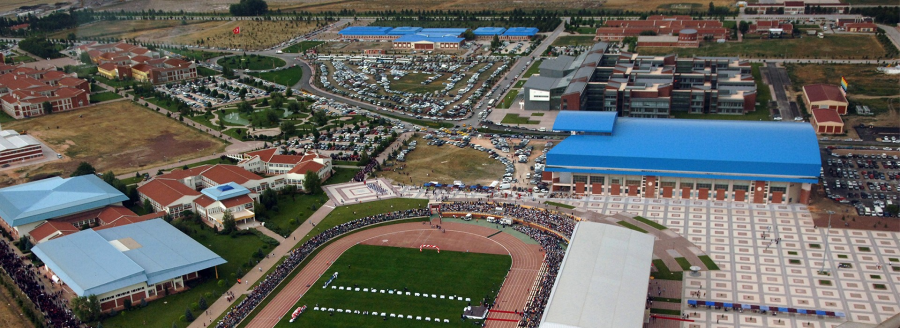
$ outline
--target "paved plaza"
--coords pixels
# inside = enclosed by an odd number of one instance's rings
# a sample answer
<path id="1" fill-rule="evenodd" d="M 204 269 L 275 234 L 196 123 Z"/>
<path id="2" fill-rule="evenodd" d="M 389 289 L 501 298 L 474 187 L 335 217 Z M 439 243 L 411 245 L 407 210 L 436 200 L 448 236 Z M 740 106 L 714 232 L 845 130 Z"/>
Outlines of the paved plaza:
<path id="1" fill-rule="evenodd" d="M 603 215 L 629 214 L 642 216 L 667 226 L 672 231 L 684 236 L 715 261 L 721 270 L 701 272 L 697 275 L 685 274 L 681 308 L 694 322 L 683 323 L 682 327 L 837 327 L 847 321 L 870 324 L 878 323 L 900 312 L 900 233 L 830 228 L 828 243 L 825 239 L 827 228 L 814 226 L 811 214 L 805 205 L 791 204 L 756 204 L 710 201 L 663 199 L 647 199 L 617 196 L 590 196 L 582 199 L 548 199 L 552 201 L 568 204 Z M 692 308 L 687 305 L 687 299 L 802 309 L 842 312 L 847 318 L 834 318 L 800 314 L 739 312 L 708 309 L 704 306 Z M 487 197 L 483 194 L 452 193 L 444 195 L 454 199 Z M 403 195 L 425 198 L 424 192 L 410 188 Z M 833 226 L 844 226 L 839 214 L 833 217 Z M 700 297 L 693 297 L 691 292 L 700 292 Z M 824 256 L 824 268 L 828 273 L 822 274 Z M 849 267 L 838 267 L 843 263 Z"/>
<path id="2" fill-rule="evenodd" d="M 381 179 L 371 179 L 361 182 L 352 182 L 330 185 L 324 187 L 326 193 L 336 206 L 373 201 L 398 197 L 399 193 L 394 188 L 387 180 Z"/>

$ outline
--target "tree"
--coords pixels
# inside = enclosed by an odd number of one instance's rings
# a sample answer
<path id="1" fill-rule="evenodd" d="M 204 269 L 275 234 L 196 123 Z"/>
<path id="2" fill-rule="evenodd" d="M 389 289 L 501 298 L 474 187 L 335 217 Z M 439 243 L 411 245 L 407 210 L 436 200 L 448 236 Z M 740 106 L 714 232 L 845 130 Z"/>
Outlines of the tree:
<path id="1" fill-rule="evenodd" d="M 70 307 L 77 317 L 83 322 L 90 322 L 99 319 L 100 312 L 100 303 L 95 294 L 88 297 L 82 296 L 74 298 L 70 302 Z"/>
<path id="2" fill-rule="evenodd" d="M 237 229 L 235 220 L 231 211 L 226 209 L 225 213 L 223 215 L 223 224 L 222 228 L 220 232 L 223 234 L 229 234 L 233 232 Z"/>
<path id="3" fill-rule="evenodd" d="M 317 173 L 310 170 L 305 175 L 303 183 L 303 187 L 306 192 L 311 194 L 318 193 L 321 187 L 321 182 L 320 178 Z"/>
<path id="4" fill-rule="evenodd" d="M 715 11 L 715 6 L 713 2 L 711 1 L 708 6 L 708 13 L 709 15 L 713 15 L 714 14 L 716 10 Z"/>
<path id="5" fill-rule="evenodd" d="M 191 322 L 194 321 L 194 316 L 190 310 L 189 308 L 186 308 L 185 314 L 185 318 L 187 322 Z"/>
<path id="6" fill-rule="evenodd" d="M 95 174 L 96 172 L 95 168 L 90 164 L 86 162 L 81 162 L 76 169 L 70 176 L 72 177 L 86 175 Z"/>
<path id="7" fill-rule="evenodd" d="M 475 35 L 473 31 L 471 30 L 466 30 L 468 31 L 464 32 L 462 36 L 466 39 L 464 40 L 470 41 L 475 39 Z"/>
<path id="8" fill-rule="evenodd" d="M 750 25 L 748 22 L 744 21 L 740 21 L 739 24 L 739 28 L 738 28 L 741 34 L 745 34 L 749 31 L 749 27 Z"/>
<path id="9" fill-rule="evenodd" d="M 199 309 L 202 310 L 206 310 L 208 307 L 207 301 L 206 301 L 205 297 L 201 296 L 198 302 Z"/>
<path id="10" fill-rule="evenodd" d="M 283 121 L 280 127 L 281 132 L 283 133 L 285 138 L 289 137 L 295 134 L 297 130 L 297 129 L 294 123 L 289 121 Z"/>
<path id="11" fill-rule="evenodd" d="M 494 35 L 494 36 L 491 42 L 491 49 L 495 49 L 500 47 L 502 43 L 500 41 L 498 35 Z"/>
<path id="12" fill-rule="evenodd" d="M 82 52 L 79 58 L 82 63 L 90 65 L 92 62 L 90 56 L 88 52 L 84 51 L 85 52 Z"/>
<path id="13" fill-rule="evenodd" d="M 46 101 L 42 103 L 42 107 L 44 114 L 49 114 L 53 113 L 53 105 L 48 101 Z"/>
<path id="14" fill-rule="evenodd" d="M 300 105 L 296 102 L 290 102 L 287 107 L 288 111 L 294 114 L 298 113 L 302 110 L 301 109 Z"/>
<path id="15" fill-rule="evenodd" d="M 291 195 L 292 201 L 293 199 L 294 201 L 297 190 L 297 187 L 294 185 L 288 185 L 283 188 L 282 189 L 282 193 L 286 195 Z"/>
<path id="16" fill-rule="evenodd" d="M 268 11 L 268 6 L 266 2 L 262 0 L 240 0 L 239 3 L 230 5 L 230 11 L 232 15 L 237 16 L 258 16 L 264 14 Z"/>
<path id="17" fill-rule="evenodd" d="M 143 206 L 144 214 L 149 214 L 155 212 L 153 207 L 149 199 L 145 199 L 143 203 Z"/>

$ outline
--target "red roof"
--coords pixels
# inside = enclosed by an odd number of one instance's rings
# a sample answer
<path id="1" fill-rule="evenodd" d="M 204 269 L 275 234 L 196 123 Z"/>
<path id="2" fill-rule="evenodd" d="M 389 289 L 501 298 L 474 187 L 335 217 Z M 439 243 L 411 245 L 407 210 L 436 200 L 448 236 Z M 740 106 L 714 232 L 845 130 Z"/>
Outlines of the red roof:
<path id="1" fill-rule="evenodd" d="M 234 182 L 238 184 L 243 184 L 251 180 L 259 180 L 261 177 L 240 167 L 233 165 L 224 165 L 220 164 L 214 166 L 203 172 L 200 175 L 218 184 L 222 184 L 230 182 Z"/>
<path id="2" fill-rule="evenodd" d="M 98 66 L 100 68 L 107 71 L 111 71 L 116 69 L 117 67 L 117 65 L 113 63 L 104 63 Z"/>
<path id="3" fill-rule="evenodd" d="M 152 213 L 141 216 L 131 215 L 133 216 L 123 216 L 113 221 L 98 227 L 93 228 L 93 230 L 101 230 L 130 224 L 164 217 L 166 213 L 165 211 L 160 211 L 158 212 Z"/>
<path id="4" fill-rule="evenodd" d="M 877 28 L 877 25 L 873 23 L 847 23 L 843 25 L 845 26 L 844 27 L 848 29 L 853 28 L 869 28 L 873 29 L 873 30 Z"/>
<path id="5" fill-rule="evenodd" d="M 168 173 L 155 177 L 155 179 L 165 179 L 178 180 L 183 179 L 188 177 L 192 177 L 200 175 L 203 171 L 211 167 L 211 165 L 202 165 L 196 167 L 185 170 L 174 170 Z"/>
<path id="6" fill-rule="evenodd" d="M 289 173 L 306 174 L 308 171 L 317 172 L 325 165 L 312 161 L 307 162 L 303 163 L 296 166 L 287 172 Z"/>
<path id="7" fill-rule="evenodd" d="M 124 216 L 137 216 L 134 212 L 127 208 L 122 206 L 108 206 L 103 209 L 97 216 L 97 217 L 103 224 L 107 224 L 116 220 Z"/>
<path id="8" fill-rule="evenodd" d="M 802 87 L 807 98 L 810 102 L 827 101 L 834 101 L 847 103 L 847 100 L 839 87 L 834 85 L 818 84 L 813 85 L 809 85 Z"/>
<path id="9" fill-rule="evenodd" d="M 197 196 L 201 194 L 193 189 L 177 181 L 161 179 L 155 179 L 137 188 L 138 192 L 155 201 L 162 206 L 167 206 L 184 196 Z"/>
<path id="10" fill-rule="evenodd" d="M 816 122 L 821 123 L 828 122 L 839 123 L 844 124 L 840 116 L 835 109 L 813 109 L 813 115 Z"/>
<path id="11" fill-rule="evenodd" d="M 804 1 L 785 1 L 784 4 L 785 7 L 804 7 L 805 5 Z"/>
<path id="12" fill-rule="evenodd" d="M 202 195 L 202 196 L 194 200 L 194 203 L 200 206 L 205 208 L 209 206 L 214 203 L 216 201 L 206 195 Z"/>
<path id="13" fill-rule="evenodd" d="M 228 208 L 240 205 L 251 203 L 253 202 L 253 199 L 247 195 L 242 195 L 240 196 L 227 199 L 221 201 L 225 208 Z"/>
<path id="14" fill-rule="evenodd" d="M 34 241 L 39 241 L 56 233 L 59 232 L 63 234 L 69 234 L 74 233 L 80 231 L 73 224 L 65 222 L 59 221 L 47 221 L 39 226 L 33 230 L 28 233 Z"/>

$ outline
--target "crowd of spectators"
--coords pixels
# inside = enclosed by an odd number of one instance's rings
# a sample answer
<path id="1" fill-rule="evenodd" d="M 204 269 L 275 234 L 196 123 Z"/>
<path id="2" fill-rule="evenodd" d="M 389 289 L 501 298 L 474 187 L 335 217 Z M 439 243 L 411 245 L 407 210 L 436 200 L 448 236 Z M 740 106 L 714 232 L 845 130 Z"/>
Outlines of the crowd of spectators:
<path id="1" fill-rule="evenodd" d="M 45 290 L 45 285 L 40 282 L 34 268 L 33 264 L 25 264 L 15 251 L 4 240 L 0 240 L 0 266 L 12 279 L 19 288 L 37 307 L 43 314 L 46 320 L 45 325 L 49 327 L 80 327 L 80 322 L 65 305 L 65 300 L 59 297 L 60 293 L 50 290 Z"/>
<path id="2" fill-rule="evenodd" d="M 510 203 L 491 202 L 479 201 L 460 201 L 462 202 L 442 203 L 440 209 L 443 212 L 447 211 L 454 212 L 465 212 L 488 213 L 509 217 L 529 223 L 541 226 L 559 233 L 570 239 L 576 223 L 575 217 L 570 215 L 540 208 L 533 208 L 525 207 Z M 502 212 L 498 212 L 496 208 L 501 208 Z"/>
<path id="3" fill-rule="evenodd" d="M 374 170 L 377 163 L 374 159 L 372 160 L 354 176 L 353 181 L 358 182 L 366 181 L 365 180 L 369 173 L 370 173 Z"/>
<path id="4" fill-rule="evenodd" d="M 388 221 L 408 218 L 428 216 L 431 212 L 426 208 L 421 209 L 413 209 L 380 214 L 354 220 L 328 229 L 310 239 L 299 247 L 292 250 L 285 261 L 276 267 L 274 271 L 266 276 L 248 295 L 245 299 L 231 309 L 215 327 L 220 328 L 232 328 L 236 326 L 277 286 L 305 259 L 317 248 L 335 237 L 353 230 L 370 225 Z"/>
<path id="5" fill-rule="evenodd" d="M 544 269 L 541 274 L 540 281 L 532 295 L 532 299 L 526 304 L 522 318 L 519 323 L 519 327 L 530 328 L 535 328 L 539 326 L 541 318 L 545 309 L 558 274 L 565 252 L 561 245 L 562 239 L 553 234 L 549 233 L 544 230 L 522 225 L 518 225 L 513 228 L 527 235 L 540 243 L 545 252 L 544 264 Z"/>

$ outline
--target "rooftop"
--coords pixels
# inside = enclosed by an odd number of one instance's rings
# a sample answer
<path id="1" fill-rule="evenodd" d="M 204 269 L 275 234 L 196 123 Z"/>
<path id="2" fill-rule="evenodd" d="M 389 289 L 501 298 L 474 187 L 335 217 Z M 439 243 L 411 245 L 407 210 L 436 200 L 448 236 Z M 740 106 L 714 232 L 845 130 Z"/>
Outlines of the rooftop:
<path id="1" fill-rule="evenodd" d="M 510 36 L 532 36 L 536 35 L 539 31 L 536 27 L 511 27 L 504 32 L 503 35 Z"/>
<path id="2" fill-rule="evenodd" d="M 498 35 L 503 34 L 506 30 L 506 28 L 500 27 L 480 27 L 474 30 L 473 29 L 473 33 L 477 36 L 492 35 Z"/>
<path id="3" fill-rule="evenodd" d="M 33 251 L 56 275 L 73 289 L 77 295 L 81 296 L 94 294 L 98 295 L 143 282 L 153 284 L 214 266 L 224 264 L 225 260 L 161 219 L 147 221 L 96 231 L 90 229 L 48 241 L 33 247 Z"/>
<path id="4" fill-rule="evenodd" d="M 13 227 L 94 209 L 122 202 L 129 198 L 105 182 L 94 174 L 67 178 L 54 177 L 0 189 L 0 215 L 7 224 Z"/>
<path id="5" fill-rule="evenodd" d="M 424 41 L 437 43 L 444 42 L 458 43 L 464 40 L 464 38 L 457 37 L 453 36 L 431 36 L 419 34 L 407 34 L 409 35 L 404 35 L 393 41 L 396 42 L 420 42 Z"/>
<path id="6" fill-rule="evenodd" d="M 810 102 L 827 101 L 847 102 L 847 100 L 839 86 L 834 85 L 818 84 L 813 85 L 807 85 L 803 87 L 804 92 L 809 100 Z"/>
<path id="7" fill-rule="evenodd" d="M 644 311 L 646 287 L 648 283 L 653 252 L 654 236 L 613 225 L 583 221 L 577 224 L 548 301 L 540 326 L 542 328 L 605 327 L 641 327 L 644 317 Z"/>
<path id="8" fill-rule="evenodd" d="M 610 136 L 578 135 L 568 137 L 547 154 L 547 171 L 608 174 L 670 176 L 716 179 L 756 180 L 817 183 L 821 164 L 816 136 L 811 125 L 804 123 L 638 118 L 617 118 L 614 124 L 614 131 Z M 561 126 L 553 129 L 577 127 L 576 122 L 565 111 L 556 118 Z M 584 112 L 579 114 L 582 121 L 590 121 L 592 115 L 603 116 L 602 112 Z"/>
<path id="9" fill-rule="evenodd" d="M 558 115 L 556 120 L 553 126 L 553 130 L 564 131 L 571 131 L 601 133 L 612 133 L 617 119 L 617 112 L 592 112 L 570 111 L 561 111 Z"/>
<path id="10" fill-rule="evenodd" d="M 243 195 L 246 195 L 250 193 L 248 189 L 236 183 L 232 182 L 228 182 L 228 183 L 206 188 L 200 191 L 202 194 L 214 200 L 219 201 Z"/>
<path id="11" fill-rule="evenodd" d="M 385 35 L 393 28 L 389 27 L 368 26 L 350 26 L 339 31 L 339 34 L 344 35 Z"/>

